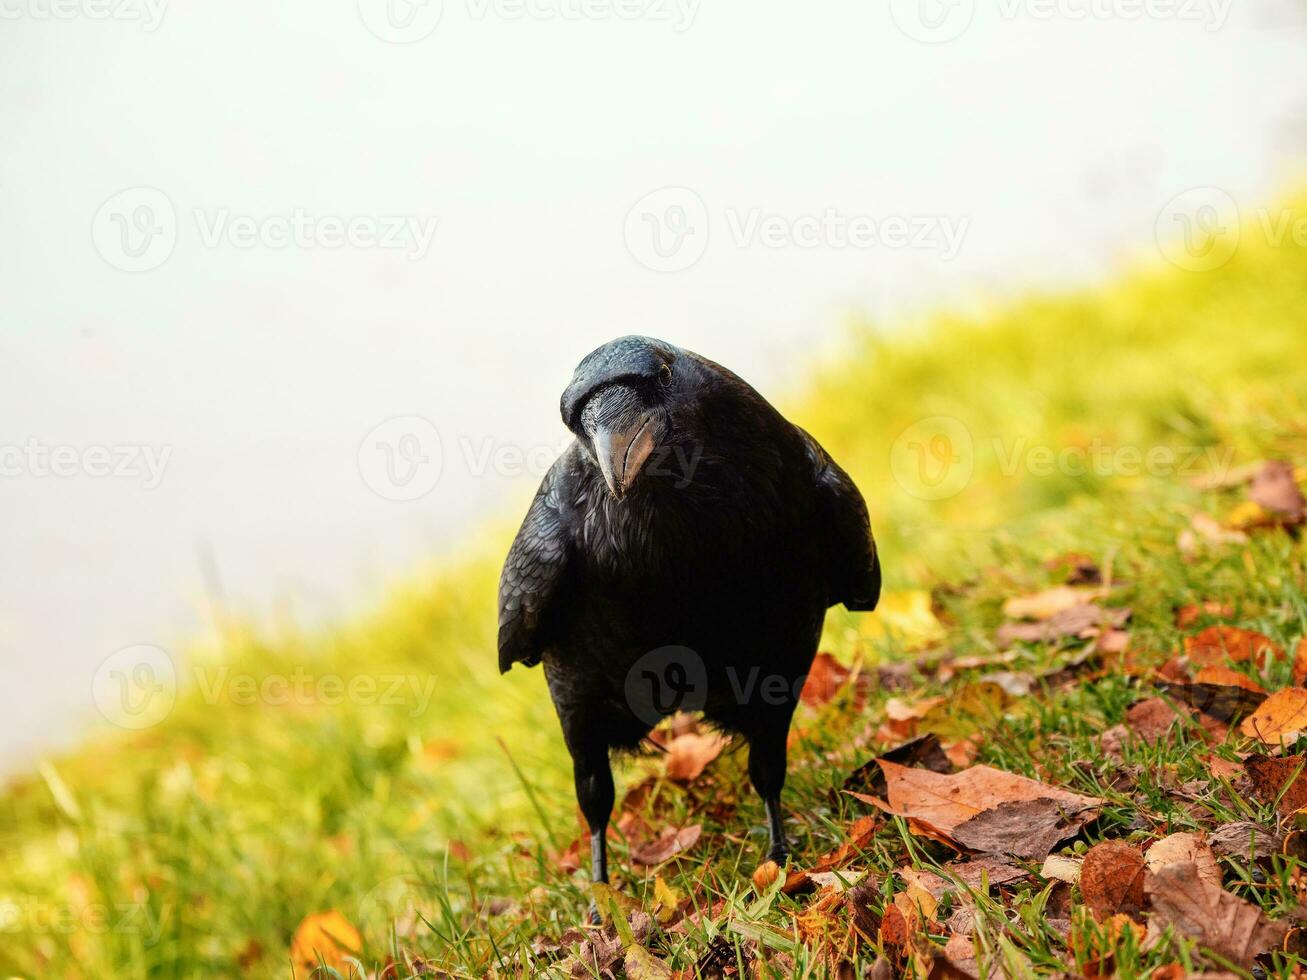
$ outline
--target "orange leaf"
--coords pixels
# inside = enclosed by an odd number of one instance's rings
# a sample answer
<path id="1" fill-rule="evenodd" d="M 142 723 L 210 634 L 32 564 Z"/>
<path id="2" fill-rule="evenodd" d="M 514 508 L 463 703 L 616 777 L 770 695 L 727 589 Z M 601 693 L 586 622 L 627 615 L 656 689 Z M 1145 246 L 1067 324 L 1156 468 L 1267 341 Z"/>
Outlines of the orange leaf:
<path id="1" fill-rule="evenodd" d="M 1240 729 L 1243 734 L 1273 745 L 1279 745 L 1307 729 L 1307 688 L 1292 687 L 1275 692 L 1241 723 Z"/>
<path id="2" fill-rule="evenodd" d="M 1102 801 L 984 765 L 976 765 L 955 774 L 941 774 L 929 770 L 906 767 L 882 759 L 878 761 L 886 779 L 888 802 L 861 795 L 856 797 L 894 814 L 907 817 L 912 831 L 955 845 L 958 828 L 973 818 L 998 808 L 1018 803 L 1043 803 L 1051 810 L 1072 820 L 1080 814 L 1086 823 Z"/>
<path id="3" fill-rule="evenodd" d="M 1191 663 L 1199 667 L 1225 664 L 1227 660 L 1233 663 L 1252 661 L 1258 667 L 1263 666 L 1268 652 L 1277 659 L 1283 659 L 1285 652 L 1264 634 L 1231 626 L 1218 625 L 1207 628 L 1196 634 L 1186 637 L 1184 641 L 1185 651 Z"/>
<path id="4" fill-rule="evenodd" d="M 852 673 L 829 653 L 819 652 L 813 662 L 800 693 L 800 699 L 811 707 L 818 707 L 832 700 Z"/>
<path id="5" fill-rule="evenodd" d="M 291 957 L 296 964 L 309 972 L 323 963 L 343 973 L 348 973 L 347 958 L 359 956 L 362 949 L 362 938 L 359 932 L 338 910 L 307 915 L 296 929 L 291 946 Z"/>
<path id="6" fill-rule="evenodd" d="M 692 733 L 675 736 L 667 746 L 666 773 L 669 778 L 675 781 L 689 783 L 699 777 L 710 762 L 719 755 L 728 740 L 720 735 L 697 733 Z"/>
<path id="7" fill-rule="evenodd" d="M 1303 637 L 1299 642 L 1295 650 L 1292 672 L 1293 681 L 1295 685 L 1302 686 L 1307 679 L 1307 637 Z"/>
<path id="8" fill-rule="evenodd" d="M 1080 881 L 1081 895 L 1089 909 L 1100 922 L 1119 914 L 1135 917 L 1139 916 L 1145 904 L 1144 886 L 1146 866 L 1143 856 L 1134 848 L 1122 842 L 1109 840 L 1089 848 L 1081 868 Z"/>
<path id="9" fill-rule="evenodd" d="M 1195 682 L 1223 686 L 1236 686 L 1257 693 L 1263 694 L 1267 693 L 1265 689 L 1247 676 L 1230 668 L 1220 665 L 1206 666 L 1199 670 L 1195 678 Z"/>

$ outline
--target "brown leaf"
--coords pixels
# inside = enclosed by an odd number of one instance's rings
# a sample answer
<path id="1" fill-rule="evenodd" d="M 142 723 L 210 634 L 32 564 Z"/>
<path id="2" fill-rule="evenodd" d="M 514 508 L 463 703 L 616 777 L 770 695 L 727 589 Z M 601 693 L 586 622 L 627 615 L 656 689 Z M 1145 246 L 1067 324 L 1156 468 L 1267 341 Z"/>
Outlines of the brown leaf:
<path id="1" fill-rule="evenodd" d="M 1264 509 L 1273 513 L 1285 523 L 1294 524 L 1301 523 L 1307 510 L 1307 502 L 1296 482 L 1293 467 L 1284 461 L 1269 460 L 1254 477 L 1249 490 L 1249 498 Z"/>
<path id="2" fill-rule="evenodd" d="M 628 980 L 671 980 L 673 972 L 666 962 L 652 954 L 642 946 L 632 945 L 627 950 L 623 966 Z"/>
<path id="3" fill-rule="evenodd" d="M 1231 722 L 1252 713 L 1266 700 L 1266 694 L 1250 690 L 1243 686 L 1201 683 L 1166 683 L 1161 686 L 1174 699 L 1222 721 Z"/>
<path id="4" fill-rule="evenodd" d="M 1298 686 L 1307 686 L 1307 640 L 1307 636 L 1300 639 L 1295 649 L 1292 671 L 1293 683 Z"/>
<path id="5" fill-rule="evenodd" d="M 1291 687 L 1276 692 L 1268 697 L 1257 710 L 1243 720 L 1239 730 L 1244 734 L 1272 745 L 1280 745 L 1287 741 L 1291 741 L 1300 733 L 1307 729 L 1307 688 Z"/>
<path id="6" fill-rule="evenodd" d="M 1206 666 L 1199 670 L 1194 679 L 1196 684 L 1209 684 L 1215 686 L 1232 686 L 1263 695 L 1269 693 L 1263 687 L 1246 675 L 1223 665 Z"/>
<path id="7" fill-rule="evenodd" d="M 1245 760 L 1244 767 L 1250 778 L 1253 797 L 1264 803 L 1274 803 L 1279 813 L 1287 817 L 1307 805 L 1307 779 L 1302 778 L 1302 774 L 1307 765 L 1307 755 L 1293 755 L 1279 758 L 1264 756 L 1251 756 Z"/>
<path id="8" fill-rule="evenodd" d="M 699 777 L 710 762 L 718 756 L 729 740 L 717 734 L 701 733 L 692 733 L 675 736 L 667 745 L 666 766 L 666 775 L 674 781 L 688 783 Z"/>
<path id="9" fill-rule="evenodd" d="M 957 826 L 953 832 L 954 838 L 970 850 L 986 853 L 1005 854 L 1029 860 L 1042 860 L 1060 843 L 1075 835 L 1097 815 L 1097 811 L 1079 807 L 1068 807 L 1065 803 L 1045 798 L 1000 803 Z"/>
<path id="10" fill-rule="evenodd" d="M 667 828 L 658 838 L 631 849 L 630 859 L 634 864 L 651 867 L 668 860 L 675 855 L 691 848 L 698 842 L 702 831 L 701 826 L 696 824 L 681 829 Z"/>
<path id="11" fill-rule="evenodd" d="M 953 769 L 937 735 L 930 733 L 909 740 L 900 744 L 862 765 L 847 777 L 843 784 L 843 789 L 883 796 L 886 792 L 885 777 L 878 762 L 882 759 L 904 765 L 930 769 L 937 772 L 946 773 Z"/>
<path id="12" fill-rule="evenodd" d="M 800 694 L 801 701 L 811 707 L 819 707 L 832 700 L 851 675 L 850 669 L 844 666 L 829 653 L 819 652 L 813 662 Z"/>
<path id="13" fill-rule="evenodd" d="M 343 973 L 349 973 L 348 959 L 360 955 L 362 948 L 362 937 L 353 924 L 339 911 L 331 910 L 326 912 L 310 914 L 303 919 L 295 931 L 291 945 L 291 958 L 297 966 L 311 972 L 323 963 Z"/>
<path id="14" fill-rule="evenodd" d="M 1247 969 L 1252 967 L 1256 956 L 1278 946 L 1285 932 L 1284 927 L 1268 920 L 1258 907 L 1203 879 L 1194 863 L 1179 863 L 1164 867 L 1149 877 L 1146 889 L 1156 916 L 1165 924 L 1170 924 L 1179 932 L 1194 939 L 1201 945 Z"/>
<path id="15" fill-rule="evenodd" d="M 879 883 L 874 882 L 861 882 L 844 893 L 844 902 L 852 924 L 858 933 L 868 941 L 872 941 L 879 931 L 881 922 L 879 914 L 875 910 L 880 894 Z"/>
<path id="16" fill-rule="evenodd" d="M 1188 629 L 1197 623 L 1201 618 L 1222 619 L 1232 619 L 1236 613 L 1232 606 L 1212 600 L 1207 600 L 1201 605 L 1187 605 L 1176 611 L 1176 626 L 1180 629 Z"/>
<path id="17" fill-rule="evenodd" d="M 1252 859 L 1264 860 L 1279 852 L 1281 841 L 1281 837 L 1277 831 L 1250 821 L 1242 821 L 1225 824 L 1211 833 L 1209 843 L 1214 852 L 1229 857 L 1246 860 Z"/>
<path id="18" fill-rule="evenodd" d="M 1152 844 L 1144 855 L 1148 870 L 1154 873 L 1169 865 L 1188 862 L 1196 866 L 1199 877 L 1206 882 L 1221 888 L 1223 878 L 1221 870 L 1213 850 L 1198 834 L 1181 832 L 1170 835 Z"/>
<path id="19" fill-rule="evenodd" d="M 1057 614 L 1078 606 L 1084 606 L 1107 595 L 1107 590 L 1100 587 L 1083 587 L 1060 586 L 1031 595 L 1011 598 L 1006 601 L 1003 607 L 1004 615 L 1012 619 L 1030 619 L 1042 621 L 1050 619 Z"/>
<path id="20" fill-rule="evenodd" d="M 1232 663 L 1253 662 L 1256 667 L 1263 667 L 1267 653 L 1278 659 L 1283 659 L 1285 652 L 1266 636 L 1260 633 L 1231 626 L 1218 625 L 1209 627 L 1196 634 L 1184 638 L 1184 648 L 1191 664 L 1198 667 L 1223 665 L 1228 661 Z"/>
<path id="21" fill-rule="evenodd" d="M 888 802 L 859 794 L 852 794 L 891 813 L 906 817 L 912 830 L 948 843 L 956 843 L 955 833 L 960 826 L 976 816 L 1002 804 L 1023 801 L 1045 801 L 1043 807 L 1083 815 L 1086 822 L 1104 801 L 1044 784 L 1038 781 L 983 765 L 974 766 L 954 774 L 941 774 L 922 769 L 909 768 L 884 760 L 879 760 L 886 779 Z"/>
<path id="22" fill-rule="evenodd" d="M 898 697 L 890 698 L 885 704 L 886 727 L 895 737 L 910 738 L 917 734 L 917 722 L 924 718 L 934 709 L 945 703 L 947 699 L 941 695 L 910 703 Z"/>
<path id="23" fill-rule="evenodd" d="M 1144 858 L 1136 849 L 1122 842 L 1109 840 L 1096 845 L 1086 853 L 1081 869 L 1080 886 L 1082 897 L 1097 920 L 1102 921 L 1120 913 L 1137 919 L 1144 905 L 1144 884 L 1146 869 Z"/>
<path id="24" fill-rule="evenodd" d="M 997 644 L 1006 647 L 1015 642 L 1047 642 L 1073 636 L 1086 637 L 1096 636 L 1104 630 L 1122 627 L 1130 616 L 1130 610 L 1123 608 L 1103 608 L 1095 604 L 1074 606 L 1057 613 L 1046 621 L 1033 623 L 1007 623 L 1000 627 L 996 635 Z"/>

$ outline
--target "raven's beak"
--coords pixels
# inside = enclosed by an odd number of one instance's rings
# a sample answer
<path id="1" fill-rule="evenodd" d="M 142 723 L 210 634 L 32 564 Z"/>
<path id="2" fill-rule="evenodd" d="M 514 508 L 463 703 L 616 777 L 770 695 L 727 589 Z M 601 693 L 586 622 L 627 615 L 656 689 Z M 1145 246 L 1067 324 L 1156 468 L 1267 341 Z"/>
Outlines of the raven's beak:
<path id="1" fill-rule="evenodd" d="M 612 495 L 620 500 L 629 489 L 654 448 L 654 421 L 652 415 L 642 415 L 632 425 L 622 428 L 597 427 L 593 434 L 593 443 L 598 463 L 604 479 Z"/>

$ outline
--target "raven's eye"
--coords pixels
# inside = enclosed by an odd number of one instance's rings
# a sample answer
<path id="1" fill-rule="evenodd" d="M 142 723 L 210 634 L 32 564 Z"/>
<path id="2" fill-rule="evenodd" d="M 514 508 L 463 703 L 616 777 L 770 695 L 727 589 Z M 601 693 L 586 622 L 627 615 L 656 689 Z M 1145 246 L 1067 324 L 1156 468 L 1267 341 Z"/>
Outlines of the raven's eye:
<path id="1" fill-rule="evenodd" d="M 659 382 L 665 387 L 670 386 L 673 380 L 673 373 L 670 365 L 664 363 L 660 368 L 659 373 Z"/>

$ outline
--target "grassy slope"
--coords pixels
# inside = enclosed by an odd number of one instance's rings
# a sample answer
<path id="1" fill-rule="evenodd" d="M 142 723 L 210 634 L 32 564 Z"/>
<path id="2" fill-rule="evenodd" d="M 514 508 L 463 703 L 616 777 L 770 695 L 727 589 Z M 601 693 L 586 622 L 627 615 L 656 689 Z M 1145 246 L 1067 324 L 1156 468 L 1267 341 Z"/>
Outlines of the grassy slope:
<path id="1" fill-rule="evenodd" d="M 494 672 L 493 586 L 502 539 L 471 547 L 468 559 L 418 579 L 366 620 L 317 635 L 231 630 L 220 649 L 195 649 L 191 663 L 210 682 L 223 664 L 233 673 L 396 678 L 406 685 L 438 680 L 428 702 L 410 692 L 397 703 L 243 705 L 204 695 L 193 677 L 167 720 L 141 733 L 109 733 L 6 788 L 0 817 L 0 974 L 43 977 L 290 975 L 289 939 L 305 914 L 335 907 L 362 929 L 371 964 L 396 946 L 472 977 L 528 957 L 533 938 L 560 936 L 585 903 L 584 876 L 560 872 L 553 856 L 579 835 L 568 766 L 539 671 Z M 1235 604 L 1239 621 L 1289 645 L 1305 631 L 1302 548 L 1280 535 L 1182 562 L 1174 542 L 1190 511 L 1229 506 L 1176 477 L 1005 471 L 1004 458 L 1018 445 L 1198 446 L 1232 450 L 1235 462 L 1276 455 L 1307 462 L 1307 250 L 1247 245 L 1218 272 L 1149 271 L 1102 292 L 1029 299 L 974 319 L 943 317 L 888 338 L 864 327 L 788 409 L 852 471 L 870 502 L 892 590 L 938 587 L 947 648 L 959 655 L 991 653 L 1003 598 L 1050 584 L 1044 560 L 1072 548 L 1111 561 L 1134 613 L 1133 647 L 1162 656 L 1178 644 L 1173 607 L 1213 596 Z M 1009 709 L 1007 717 L 958 721 L 988 731 L 979 759 L 1062 783 L 1113 799 L 1094 837 L 1195 823 L 1145 774 L 1142 803 L 1106 787 L 1092 770 L 1105 764 L 1091 739 L 1142 693 L 1138 681 L 1111 676 Z M 691 964 L 719 929 L 754 920 L 789 929 L 802 904 L 786 898 L 748 908 L 749 874 L 761 853 L 761 813 L 745 782 L 741 753 L 726 752 L 690 791 L 664 783 L 646 809 L 659 824 L 703 823 L 705 842 L 661 873 L 685 895 L 741 902 L 657 946 L 677 968 Z M 800 714 L 788 794 L 799 855 L 827 851 L 864 807 L 829 792 L 873 751 L 854 737 L 879 725 L 888 693 L 875 693 L 860 710 L 844 699 Z M 911 473 L 889 447 L 919 418 L 954 417 L 970 435 L 973 478 L 952 498 L 932 502 L 913 495 Z M 902 659 L 914 638 L 835 610 L 828 619 L 827 648 L 846 661 Z M 941 855 L 886 824 L 860 863 L 882 871 Z M 1173 764 L 1182 778 L 1204 774 L 1195 743 L 1182 742 L 1147 760 L 1153 773 Z M 1048 930 L 1032 924 L 1008 939 L 1037 961 L 1059 951 Z M 649 902 L 653 879 L 625 871 L 625 844 L 614 845 L 619 887 Z M 1290 887 L 1247 889 L 1269 909 L 1296 904 Z M 1027 648 L 1016 667 L 1034 669 L 1065 659 L 1065 651 Z M 1215 792 L 1205 805 L 1219 818 L 1252 805 Z M 934 677 L 916 674 L 910 699 L 944 690 Z M 819 970 L 816 944 L 790 951 L 800 965 Z M 1034 921 L 1037 890 L 1018 905 Z M 656 762 L 627 772 L 626 786 Z"/>

